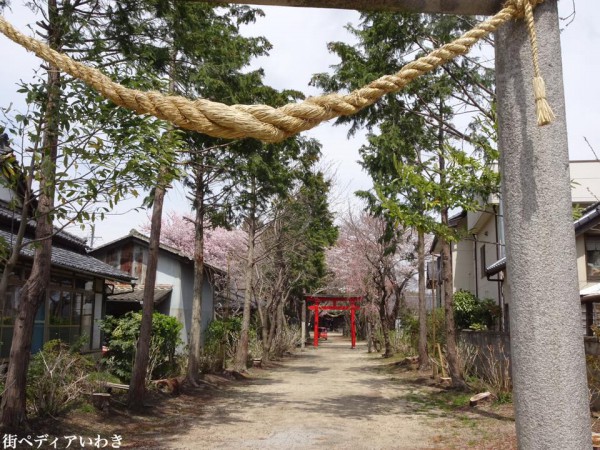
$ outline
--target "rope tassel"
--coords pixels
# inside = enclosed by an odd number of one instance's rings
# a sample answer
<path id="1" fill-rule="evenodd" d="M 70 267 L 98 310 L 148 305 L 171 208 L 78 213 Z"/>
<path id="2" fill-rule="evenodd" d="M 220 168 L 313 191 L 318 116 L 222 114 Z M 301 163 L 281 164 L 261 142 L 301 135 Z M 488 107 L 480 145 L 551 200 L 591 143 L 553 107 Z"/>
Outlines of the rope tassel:
<path id="1" fill-rule="evenodd" d="M 543 126 L 552 122 L 556 118 L 547 100 L 546 95 L 545 83 L 541 75 L 539 64 L 538 46 L 533 13 L 533 8 L 540 0 L 517 0 L 517 4 L 523 11 L 525 17 L 525 21 L 528 29 L 531 47 L 534 72 L 533 86 L 536 108 L 537 121 L 539 126 Z"/>
<path id="2" fill-rule="evenodd" d="M 546 98 L 546 94 L 545 83 L 541 76 L 536 76 L 533 80 L 534 93 L 536 104 L 536 110 L 538 125 L 542 126 L 550 123 L 556 118 Z"/>

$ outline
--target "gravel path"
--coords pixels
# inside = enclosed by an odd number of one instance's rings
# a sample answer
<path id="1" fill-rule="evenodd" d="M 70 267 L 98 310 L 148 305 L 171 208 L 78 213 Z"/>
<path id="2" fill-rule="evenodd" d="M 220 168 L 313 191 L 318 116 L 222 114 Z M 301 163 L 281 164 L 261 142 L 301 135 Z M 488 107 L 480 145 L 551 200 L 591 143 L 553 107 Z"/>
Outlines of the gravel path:
<path id="1" fill-rule="evenodd" d="M 371 369 L 385 363 L 383 359 L 367 354 L 365 346 L 352 350 L 347 339 L 331 334 L 328 341 L 322 343 L 318 350 L 311 348 L 284 362 L 281 367 L 259 372 L 258 377 L 218 392 L 214 402 L 201 406 L 205 410 L 198 424 L 169 445 L 174 449 L 367 449 L 413 449 L 433 447 L 427 438 L 437 433 L 433 427 L 442 424 L 437 420 L 418 415 L 405 398 L 410 389 L 401 383 L 391 383 L 389 376 Z"/>

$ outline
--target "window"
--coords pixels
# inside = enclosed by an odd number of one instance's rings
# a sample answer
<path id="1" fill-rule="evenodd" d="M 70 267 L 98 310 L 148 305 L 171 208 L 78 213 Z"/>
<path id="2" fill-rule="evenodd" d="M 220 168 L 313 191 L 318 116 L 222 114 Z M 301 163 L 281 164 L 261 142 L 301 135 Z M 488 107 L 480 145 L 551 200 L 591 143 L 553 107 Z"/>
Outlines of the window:
<path id="1" fill-rule="evenodd" d="M 594 236 L 586 236 L 585 244 L 586 254 L 586 258 L 587 276 L 588 280 L 600 280 L 600 235 L 596 235 Z"/>
<path id="2" fill-rule="evenodd" d="M 89 288 L 94 285 L 82 279 L 74 279 L 67 276 L 52 276 L 51 285 L 46 298 L 46 303 L 39 308 L 35 320 L 32 342 L 32 352 L 38 351 L 47 340 L 59 339 L 69 344 L 76 343 L 82 336 L 86 336 L 86 340 L 83 344 L 83 349 L 90 350 L 93 327 L 94 292 L 89 289 L 82 289 L 87 283 Z M 9 356 L 13 330 L 14 319 L 16 315 L 20 290 L 23 283 L 18 280 L 10 280 L 16 284 L 9 286 L 6 298 L 0 302 L 0 357 L 5 358 Z"/>
<path id="3" fill-rule="evenodd" d="M 482 244 L 480 248 L 480 265 L 481 263 L 480 270 L 480 278 L 485 278 L 486 276 L 486 253 L 485 244 Z"/>
<path id="4" fill-rule="evenodd" d="M 48 337 L 50 340 L 59 339 L 66 343 L 73 344 L 82 336 L 86 336 L 87 338 L 85 347 L 89 348 L 89 341 L 92 331 L 93 299 L 93 293 L 76 290 L 51 290 L 49 297 L 49 320 Z"/>

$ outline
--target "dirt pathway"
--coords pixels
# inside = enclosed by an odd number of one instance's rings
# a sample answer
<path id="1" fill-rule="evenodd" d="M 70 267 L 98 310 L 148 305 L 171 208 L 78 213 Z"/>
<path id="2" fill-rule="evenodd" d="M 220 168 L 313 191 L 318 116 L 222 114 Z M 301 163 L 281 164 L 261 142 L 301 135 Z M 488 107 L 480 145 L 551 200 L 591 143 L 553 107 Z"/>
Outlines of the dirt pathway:
<path id="1" fill-rule="evenodd" d="M 164 445 L 174 449 L 331 449 L 407 449 L 430 448 L 440 444 L 439 437 L 433 440 L 447 424 L 443 413 L 432 413 L 410 397 L 416 386 L 392 382 L 389 375 L 376 370 L 385 360 L 368 354 L 363 345 L 352 351 L 346 339 L 330 334 L 330 340 L 322 344 L 318 350 L 310 348 L 287 361 L 281 367 L 259 373 L 259 377 L 218 392 L 214 402 L 199 407 L 205 410 L 197 424 L 186 433 Z"/>

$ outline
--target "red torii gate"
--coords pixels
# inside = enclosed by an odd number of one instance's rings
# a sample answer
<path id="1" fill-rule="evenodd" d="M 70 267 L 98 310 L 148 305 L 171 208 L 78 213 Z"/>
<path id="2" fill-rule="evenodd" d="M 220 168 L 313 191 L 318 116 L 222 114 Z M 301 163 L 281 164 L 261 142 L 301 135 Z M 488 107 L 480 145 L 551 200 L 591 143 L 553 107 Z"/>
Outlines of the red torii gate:
<path id="1" fill-rule="evenodd" d="M 357 303 L 361 301 L 364 297 L 360 296 L 337 296 L 322 295 L 318 296 L 306 296 L 306 301 L 314 303 L 307 308 L 315 312 L 314 327 L 314 339 L 313 344 L 315 348 L 318 347 L 318 340 L 319 334 L 318 330 L 319 320 L 319 312 L 326 310 L 351 310 L 351 348 L 355 348 L 356 344 L 355 312 L 361 308 Z"/>

